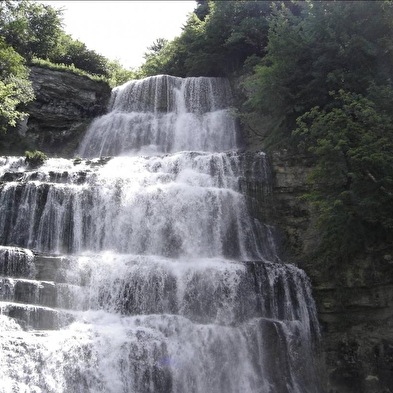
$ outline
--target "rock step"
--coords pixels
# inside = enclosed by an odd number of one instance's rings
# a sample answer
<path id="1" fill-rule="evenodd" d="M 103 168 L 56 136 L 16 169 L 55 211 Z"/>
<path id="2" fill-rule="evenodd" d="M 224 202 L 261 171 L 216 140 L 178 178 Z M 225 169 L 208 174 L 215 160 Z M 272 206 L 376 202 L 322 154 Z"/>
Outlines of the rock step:
<path id="1" fill-rule="evenodd" d="M 32 279 L 35 278 L 36 272 L 34 261 L 34 255 L 32 251 L 28 249 L 18 247 L 6 246 L 0 246 L 0 274 L 1 276 L 18 278 L 21 277 L 28 279 Z"/>
<path id="2" fill-rule="evenodd" d="M 29 305 L 31 304 L 23 304 L 11 302 L 0 302 L 0 313 L 14 319 L 14 320 L 20 324 L 23 329 L 28 330 L 54 330 L 59 329 L 73 322 L 74 318 L 72 314 L 62 310 L 58 310 L 48 307 Z"/>
<path id="3" fill-rule="evenodd" d="M 71 263 L 70 259 L 64 256 L 44 254 L 24 248 L 8 246 L 0 246 L 0 276 L 12 278 L 21 278 L 33 280 L 55 282 L 65 282 L 65 274 Z"/>
<path id="4" fill-rule="evenodd" d="M 54 282 L 44 281 L 37 281 L 35 280 L 4 277 L 0 277 L 0 301 L 9 301 L 17 303 L 21 303 L 37 305 L 49 307 L 56 307 L 57 303 L 57 290 Z"/>
<path id="5" fill-rule="evenodd" d="M 34 263 L 36 271 L 35 278 L 41 281 L 53 281 L 57 283 L 65 283 L 65 275 L 66 271 L 70 264 L 70 260 L 63 256 L 54 256 L 36 253 L 34 253 Z"/>
<path id="6" fill-rule="evenodd" d="M 37 181 L 45 182 L 45 184 L 53 183 L 70 184 L 82 184 L 86 182 L 91 171 L 87 169 L 76 172 L 72 172 L 62 171 L 60 172 L 50 171 L 46 173 L 42 172 L 5 172 L 0 178 L 0 183 L 11 183 L 9 182 L 25 183 L 29 181 Z"/>

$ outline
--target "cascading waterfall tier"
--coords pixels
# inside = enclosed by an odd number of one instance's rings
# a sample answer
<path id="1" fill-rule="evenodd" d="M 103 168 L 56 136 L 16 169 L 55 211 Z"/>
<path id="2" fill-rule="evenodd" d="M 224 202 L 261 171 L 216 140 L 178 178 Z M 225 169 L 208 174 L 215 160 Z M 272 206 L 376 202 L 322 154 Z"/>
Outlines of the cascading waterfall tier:
<path id="1" fill-rule="evenodd" d="M 318 322 L 308 280 L 303 271 L 280 261 L 271 228 L 250 217 L 242 187 L 245 180 L 257 182 L 266 193 L 270 193 L 270 175 L 265 153 L 238 153 L 235 121 L 229 110 L 231 96 L 228 80 L 217 78 L 181 78 L 159 76 L 132 82 L 114 89 L 109 113 L 93 122 L 78 152 L 85 158 L 76 161 L 51 158 L 39 169 L 29 170 L 21 157 L 0 158 L 0 357 L 0 393 L 37 392 L 234 393 L 304 393 L 319 392 L 314 355 L 318 334 Z"/>
<path id="2" fill-rule="evenodd" d="M 233 114 L 228 107 L 231 101 L 231 92 L 229 83 L 226 79 L 218 78 L 189 78 L 185 79 L 168 76 L 157 76 L 142 80 L 131 81 L 124 85 L 114 89 L 108 114 L 97 119 L 89 130 L 79 150 L 79 154 L 83 157 L 89 157 L 121 155 L 131 153 L 146 154 L 169 153 L 190 150 L 216 152 L 235 149 L 237 142 L 236 128 Z"/>

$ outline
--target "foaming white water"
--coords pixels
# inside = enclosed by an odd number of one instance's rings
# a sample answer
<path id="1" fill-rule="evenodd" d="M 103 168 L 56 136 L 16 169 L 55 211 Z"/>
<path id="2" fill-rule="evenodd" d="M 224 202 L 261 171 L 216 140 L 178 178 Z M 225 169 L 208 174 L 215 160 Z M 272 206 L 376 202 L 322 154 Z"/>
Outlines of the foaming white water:
<path id="1" fill-rule="evenodd" d="M 209 154 L 195 152 L 183 153 L 166 156 L 142 157 L 117 157 L 105 164 L 96 166 L 82 162 L 80 168 L 86 168 L 82 175 L 71 162 L 50 160 L 38 172 L 26 173 L 23 178 L 24 184 L 22 189 L 19 182 L 10 182 L 4 185 L 0 198 L 0 242 L 7 244 L 16 244 L 49 252 L 80 252 L 88 250 L 110 250 L 126 253 L 174 256 L 228 257 L 242 260 L 263 259 L 265 255 L 263 245 L 259 244 L 253 229 L 254 223 L 247 211 L 243 195 L 239 191 L 239 180 L 243 174 L 244 161 L 240 155 L 220 153 Z M 53 172 L 57 166 L 59 172 Z"/>
<path id="2" fill-rule="evenodd" d="M 231 96 L 228 81 L 218 78 L 180 78 L 159 76 L 139 81 L 132 81 L 113 90 L 109 114 L 96 120 L 87 133 L 78 153 L 86 157 L 117 156 L 77 160 L 49 159 L 39 169 L 23 171 L 23 158 L 0 160 L 0 242 L 0 267 L 0 393 L 97 393 L 315 393 L 319 392 L 313 353 L 319 330 L 308 278 L 298 268 L 281 264 L 272 228 L 259 222 L 251 216 L 243 191 L 255 183 L 262 197 L 270 193 L 270 174 L 265 154 L 237 153 L 235 122 L 229 111 Z M 9 245 L 32 248 L 34 252 Z"/>
<path id="3" fill-rule="evenodd" d="M 8 172 L 22 171 L 26 169 L 25 158 L 23 157 L 17 157 L 11 156 L 9 157 L 0 157 L 0 177 L 4 175 L 7 171 Z"/>
<path id="4" fill-rule="evenodd" d="M 18 277 L 33 278 L 36 273 L 34 262 L 34 255 L 30 250 L 19 248 L 3 246 L 0 246 L 0 276 Z"/>
<path id="5" fill-rule="evenodd" d="M 231 93 L 228 81 L 220 78 L 189 78 L 185 79 L 166 76 L 157 76 L 142 80 L 129 82 L 122 86 L 115 89 L 112 94 L 112 102 L 109 113 L 95 120 L 88 131 L 79 150 L 79 154 L 84 157 L 90 157 L 126 154 L 140 154 L 144 152 L 166 153 L 187 150 L 209 151 L 213 152 L 230 150 L 236 148 L 236 124 L 229 108 L 231 100 Z"/>
<path id="6" fill-rule="evenodd" d="M 19 326 L 4 316 L 0 320 L 1 351 L 0 374 L 2 393 L 15 391 L 36 392 L 185 392 L 189 391 L 218 393 L 229 392 L 314 392 L 305 382 L 311 378 L 297 370 L 299 357 L 308 373 L 313 371 L 312 358 L 307 358 L 312 346 L 312 331 L 317 323 L 308 286 L 303 273 L 294 267 L 277 266 L 272 264 L 238 263 L 217 259 L 174 260 L 157 256 L 121 255 L 110 253 L 73 257 L 66 272 L 65 281 L 81 288 L 80 292 L 69 289 L 68 293 L 63 291 L 58 298 L 59 307 L 72 307 L 75 321 L 66 329 L 50 332 L 22 331 Z M 263 301 L 255 290 L 255 284 L 264 292 Z M 282 293 L 281 303 L 277 304 L 276 293 Z M 276 366 L 286 378 L 277 375 Z M 11 366 L 17 355 L 17 365 Z M 271 356 L 278 358 L 271 364 Z"/>

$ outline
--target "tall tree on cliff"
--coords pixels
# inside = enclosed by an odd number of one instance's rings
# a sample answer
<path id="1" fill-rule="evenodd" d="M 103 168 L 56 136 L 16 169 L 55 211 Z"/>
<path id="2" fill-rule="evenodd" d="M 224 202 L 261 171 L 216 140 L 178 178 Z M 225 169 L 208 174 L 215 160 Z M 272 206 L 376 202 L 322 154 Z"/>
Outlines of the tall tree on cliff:
<path id="1" fill-rule="evenodd" d="M 376 91 L 382 86 L 390 86 L 392 82 L 393 53 L 391 40 L 392 28 L 392 3 L 382 1 L 344 2 L 317 1 L 302 4 L 302 13 L 296 16 L 290 8 L 274 6 L 269 29 L 269 41 L 266 55 L 248 80 L 248 86 L 251 92 L 248 104 L 252 110 L 258 111 L 271 118 L 271 133 L 281 137 L 289 137 L 296 126 L 296 118 L 317 105 L 323 108 L 334 101 L 330 92 L 342 89 L 349 92 L 354 92 L 373 99 L 377 99 Z"/>
<path id="2" fill-rule="evenodd" d="M 9 45 L 25 59 L 30 60 L 33 56 L 45 59 L 49 58 L 58 44 L 58 40 L 62 33 L 61 18 L 61 10 L 57 10 L 47 5 L 40 4 L 25 0 L 20 1 L 2 0 L 0 3 L 0 35 L 5 41 Z"/>
<path id="3" fill-rule="evenodd" d="M 250 56 L 262 57 L 267 43 L 268 25 L 268 18 L 271 12 L 270 1 L 250 1 L 238 0 L 236 1 L 197 1 L 197 7 L 188 20 L 181 35 L 166 45 L 165 51 L 155 54 L 156 59 L 154 63 L 158 66 L 151 69 L 144 65 L 141 70 L 147 75 L 164 72 L 179 76 L 223 76 L 241 69 L 246 59 Z M 150 66 L 153 62 L 153 56 L 146 61 Z M 291 5 L 293 9 L 298 5 Z"/>
<path id="4" fill-rule="evenodd" d="M 5 41 L 10 46 L 24 58 L 25 58 L 28 64 L 34 58 L 48 60 L 53 63 L 69 65 L 72 65 L 91 74 L 100 75 L 107 77 L 111 76 L 109 71 L 113 67 L 106 58 L 93 50 L 89 50 L 83 42 L 74 39 L 63 31 L 61 20 L 62 10 L 54 8 L 48 5 L 40 4 L 27 0 L 16 1 L 8 0 L 0 0 L 0 35 Z"/>

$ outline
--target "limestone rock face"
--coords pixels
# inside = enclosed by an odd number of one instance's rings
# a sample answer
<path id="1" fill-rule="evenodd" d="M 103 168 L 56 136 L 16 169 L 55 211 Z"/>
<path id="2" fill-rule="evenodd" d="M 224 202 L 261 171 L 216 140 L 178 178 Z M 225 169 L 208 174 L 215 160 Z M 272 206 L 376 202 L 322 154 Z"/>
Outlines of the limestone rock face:
<path id="1" fill-rule="evenodd" d="M 77 75 L 67 72 L 51 70 L 40 67 L 31 67 L 30 78 L 32 82 L 36 99 L 28 105 L 26 110 L 29 114 L 29 118 L 24 123 L 19 125 L 18 133 L 23 135 L 26 143 L 31 144 L 33 148 L 52 155 L 71 156 L 75 149 L 83 133 L 93 118 L 105 113 L 111 90 L 107 83 L 100 81 L 94 81 L 87 77 Z"/>
<path id="2" fill-rule="evenodd" d="M 307 175 L 312 165 L 312 159 L 282 151 L 274 153 L 271 158 L 271 166 L 273 175 L 271 198 L 260 198 L 259 211 L 254 211 L 254 215 L 269 212 L 266 219 L 277 226 L 284 234 L 284 249 L 289 252 L 287 256 L 299 265 L 310 277 L 322 332 L 322 349 L 327 369 L 327 392 L 332 393 L 364 393 L 393 392 L 393 245 L 386 245 L 385 249 L 371 251 L 346 264 L 324 261 L 310 258 L 310 252 L 317 246 L 319 239 L 313 209 L 307 202 L 299 198 L 308 188 Z M 267 202 L 270 206 L 265 208 Z"/>
<path id="3" fill-rule="evenodd" d="M 370 250 L 347 264 L 309 258 L 312 252 L 320 242 L 315 213 L 312 205 L 300 197 L 311 187 L 307 182 L 307 176 L 313 165 L 312 158 L 282 150 L 270 153 L 270 165 L 272 173 L 271 187 L 266 189 L 256 176 L 246 178 L 243 190 L 248 200 L 251 214 L 265 222 L 274 225 L 281 234 L 281 249 L 285 254 L 285 260 L 294 262 L 307 273 L 311 280 L 314 298 L 316 302 L 322 337 L 322 353 L 326 366 L 326 379 L 325 384 L 327 393 L 393 393 L 393 245 L 388 245 L 380 250 Z M 262 115 L 253 115 L 246 118 L 243 125 L 243 132 L 248 151 L 265 150 L 266 123 Z M 242 105 L 247 95 L 241 79 L 235 79 L 232 84 L 235 91 L 235 97 L 239 96 L 237 104 Z"/>

